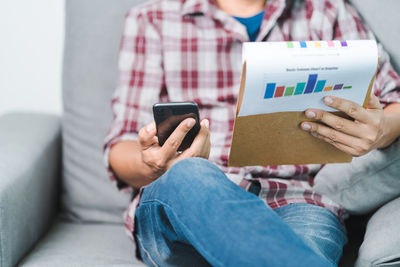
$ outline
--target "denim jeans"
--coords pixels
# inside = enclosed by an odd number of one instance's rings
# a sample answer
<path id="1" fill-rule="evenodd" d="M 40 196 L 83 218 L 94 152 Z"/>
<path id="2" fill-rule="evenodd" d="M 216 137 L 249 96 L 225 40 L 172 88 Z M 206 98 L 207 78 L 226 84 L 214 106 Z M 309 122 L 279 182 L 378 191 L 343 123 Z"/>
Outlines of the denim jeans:
<path id="1" fill-rule="evenodd" d="M 166 173 L 143 190 L 139 206 L 136 212 L 135 225 L 140 254 L 148 266 L 297 266 L 333 266 L 340 256 L 345 237 L 343 228 L 334 215 L 323 208 L 305 204 L 295 204 L 280 208 L 276 212 L 269 208 L 259 197 L 242 189 L 228 179 L 225 174 L 209 161 L 197 157 L 180 161 L 172 166 Z"/>
<path id="2" fill-rule="evenodd" d="M 303 203 L 297 203 L 284 206 L 274 210 L 296 233 L 311 248 L 318 254 L 326 259 L 336 266 L 342 254 L 343 247 L 347 241 L 346 231 L 344 226 L 332 212 L 322 207 L 311 204 Z"/>

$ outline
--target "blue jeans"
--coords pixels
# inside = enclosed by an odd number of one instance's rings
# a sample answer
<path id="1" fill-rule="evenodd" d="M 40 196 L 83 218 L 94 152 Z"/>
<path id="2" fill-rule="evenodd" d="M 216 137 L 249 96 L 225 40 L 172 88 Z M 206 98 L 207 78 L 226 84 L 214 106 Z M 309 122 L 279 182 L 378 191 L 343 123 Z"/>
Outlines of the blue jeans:
<path id="1" fill-rule="evenodd" d="M 192 158 L 183 160 L 173 165 L 166 173 L 143 190 L 140 203 L 136 213 L 136 237 L 138 241 L 140 254 L 148 266 L 297 266 L 333 266 L 340 256 L 345 239 L 344 229 L 333 214 L 320 207 L 306 204 L 295 204 L 280 208 L 276 212 L 271 209 L 258 197 L 244 190 L 233 183 L 215 165 L 204 159 Z"/>

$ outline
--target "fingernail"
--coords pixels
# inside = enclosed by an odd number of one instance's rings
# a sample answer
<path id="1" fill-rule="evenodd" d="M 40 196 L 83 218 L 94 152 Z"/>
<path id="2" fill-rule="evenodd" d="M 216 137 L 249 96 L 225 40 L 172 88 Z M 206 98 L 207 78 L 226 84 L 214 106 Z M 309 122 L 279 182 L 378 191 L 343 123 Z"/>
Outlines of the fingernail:
<path id="1" fill-rule="evenodd" d="M 148 133 L 152 133 L 154 130 L 154 126 L 153 125 L 149 125 L 146 129 Z"/>
<path id="2" fill-rule="evenodd" d="M 208 130 L 209 126 L 209 120 L 205 119 L 204 121 L 204 125 Z"/>
<path id="3" fill-rule="evenodd" d="M 319 135 L 315 132 L 311 132 L 312 135 L 316 137 Z"/>
<path id="4" fill-rule="evenodd" d="M 333 103 L 333 99 L 332 98 L 328 96 L 329 97 L 325 97 L 324 99 L 324 102 L 329 105 Z"/>
<path id="5" fill-rule="evenodd" d="M 186 124 L 188 128 L 189 127 L 190 128 L 194 126 L 195 122 L 195 120 L 193 119 L 189 119 L 191 120 L 188 120 Z"/>
<path id="6" fill-rule="evenodd" d="M 312 111 L 308 111 L 307 113 L 306 111 L 306 116 L 309 118 L 315 118 L 316 116 L 316 114 Z"/>
<path id="7" fill-rule="evenodd" d="M 303 123 L 301 126 L 303 130 L 307 130 L 306 131 L 311 129 L 311 125 L 307 123 Z"/>

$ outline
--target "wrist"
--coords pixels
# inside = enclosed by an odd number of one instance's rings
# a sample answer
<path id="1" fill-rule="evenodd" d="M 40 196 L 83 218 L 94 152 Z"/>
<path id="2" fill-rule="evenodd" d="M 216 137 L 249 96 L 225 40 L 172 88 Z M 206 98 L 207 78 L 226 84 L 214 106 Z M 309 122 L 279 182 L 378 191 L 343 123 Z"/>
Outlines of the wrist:
<path id="1" fill-rule="evenodd" d="M 126 179 L 133 188 L 139 188 L 147 185 L 151 183 L 154 179 L 152 179 L 150 167 L 145 163 L 140 146 L 138 142 L 134 141 L 134 149 L 130 150 L 129 157 L 126 154 L 125 160 L 130 163 L 128 164 L 129 168 L 129 177 Z"/>
<path id="2" fill-rule="evenodd" d="M 400 126 L 398 122 L 399 118 L 398 119 L 398 114 L 394 114 L 388 113 L 390 114 L 384 114 L 384 120 L 382 132 L 382 136 L 381 141 L 377 148 L 381 149 L 385 148 L 390 145 L 398 138 L 399 134 Z"/>
<path id="3" fill-rule="evenodd" d="M 149 184 L 158 178 L 155 174 L 153 168 L 147 164 L 146 163 L 141 156 L 139 161 L 134 164 L 135 166 L 133 167 L 137 170 L 136 173 L 136 178 L 142 186 Z"/>

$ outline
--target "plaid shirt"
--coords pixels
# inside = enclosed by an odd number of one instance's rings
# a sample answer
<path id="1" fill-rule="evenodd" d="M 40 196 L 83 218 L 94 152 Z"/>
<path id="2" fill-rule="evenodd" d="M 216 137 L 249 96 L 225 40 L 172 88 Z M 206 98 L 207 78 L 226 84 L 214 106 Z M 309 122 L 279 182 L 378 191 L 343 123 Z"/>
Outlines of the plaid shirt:
<path id="1" fill-rule="evenodd" d="M 139 129 L 153 121 L 152 104 L 161 101 L 196 101 L 200 110 L 200 117 L 209 119 L 212 147 L 209 159 L 220 167 L 237 184 L 247 190 L 253 191 L 256 184 L 258 194 L 272 209 L 292 203 L 310 203 L 327 208 L 341 218 L 342 210 L 340 206 L 324 196 L 312 191 L 313 177 L 323 165 L 258 166 L 238 168 L 227 167 L 227 163 L 231 141 L 241 69 L 241 55 L 242 43 L 249 40 L 245 27 L 232 17 L 217 8 L 214 0 L 157 0 L 132 8 L 127 14 L 121 43 L 119 63 L 119 83 L 112 100 L 114 119 L 105 141 L 105 163 L 108 168 L 112 180 L 121 188 L 132 190 L 115 177 L 109 167 L 108 154 L 112 145 L 122 140 L 136 140 Z M 256 41 L 261 41 L 374 39 L 373 35 L 363 23 L 354 8 L 343 0 L 297 0 L 293 1 L 277 0 L 268 0 L 265 9 L 265 15 Z M 400 77 L 392 68 L 387 55 L 379 44 L 380 64 L 375 83 L 375 93 L 384 105 L 393 102 L 400 102 L 400 92 L 393 89 L 400 88 Z M 125 215 L 127 229 L 132 237 L 135 210 L 139 202 L 140 195 L 136 189 L 134 197 Z"/>

